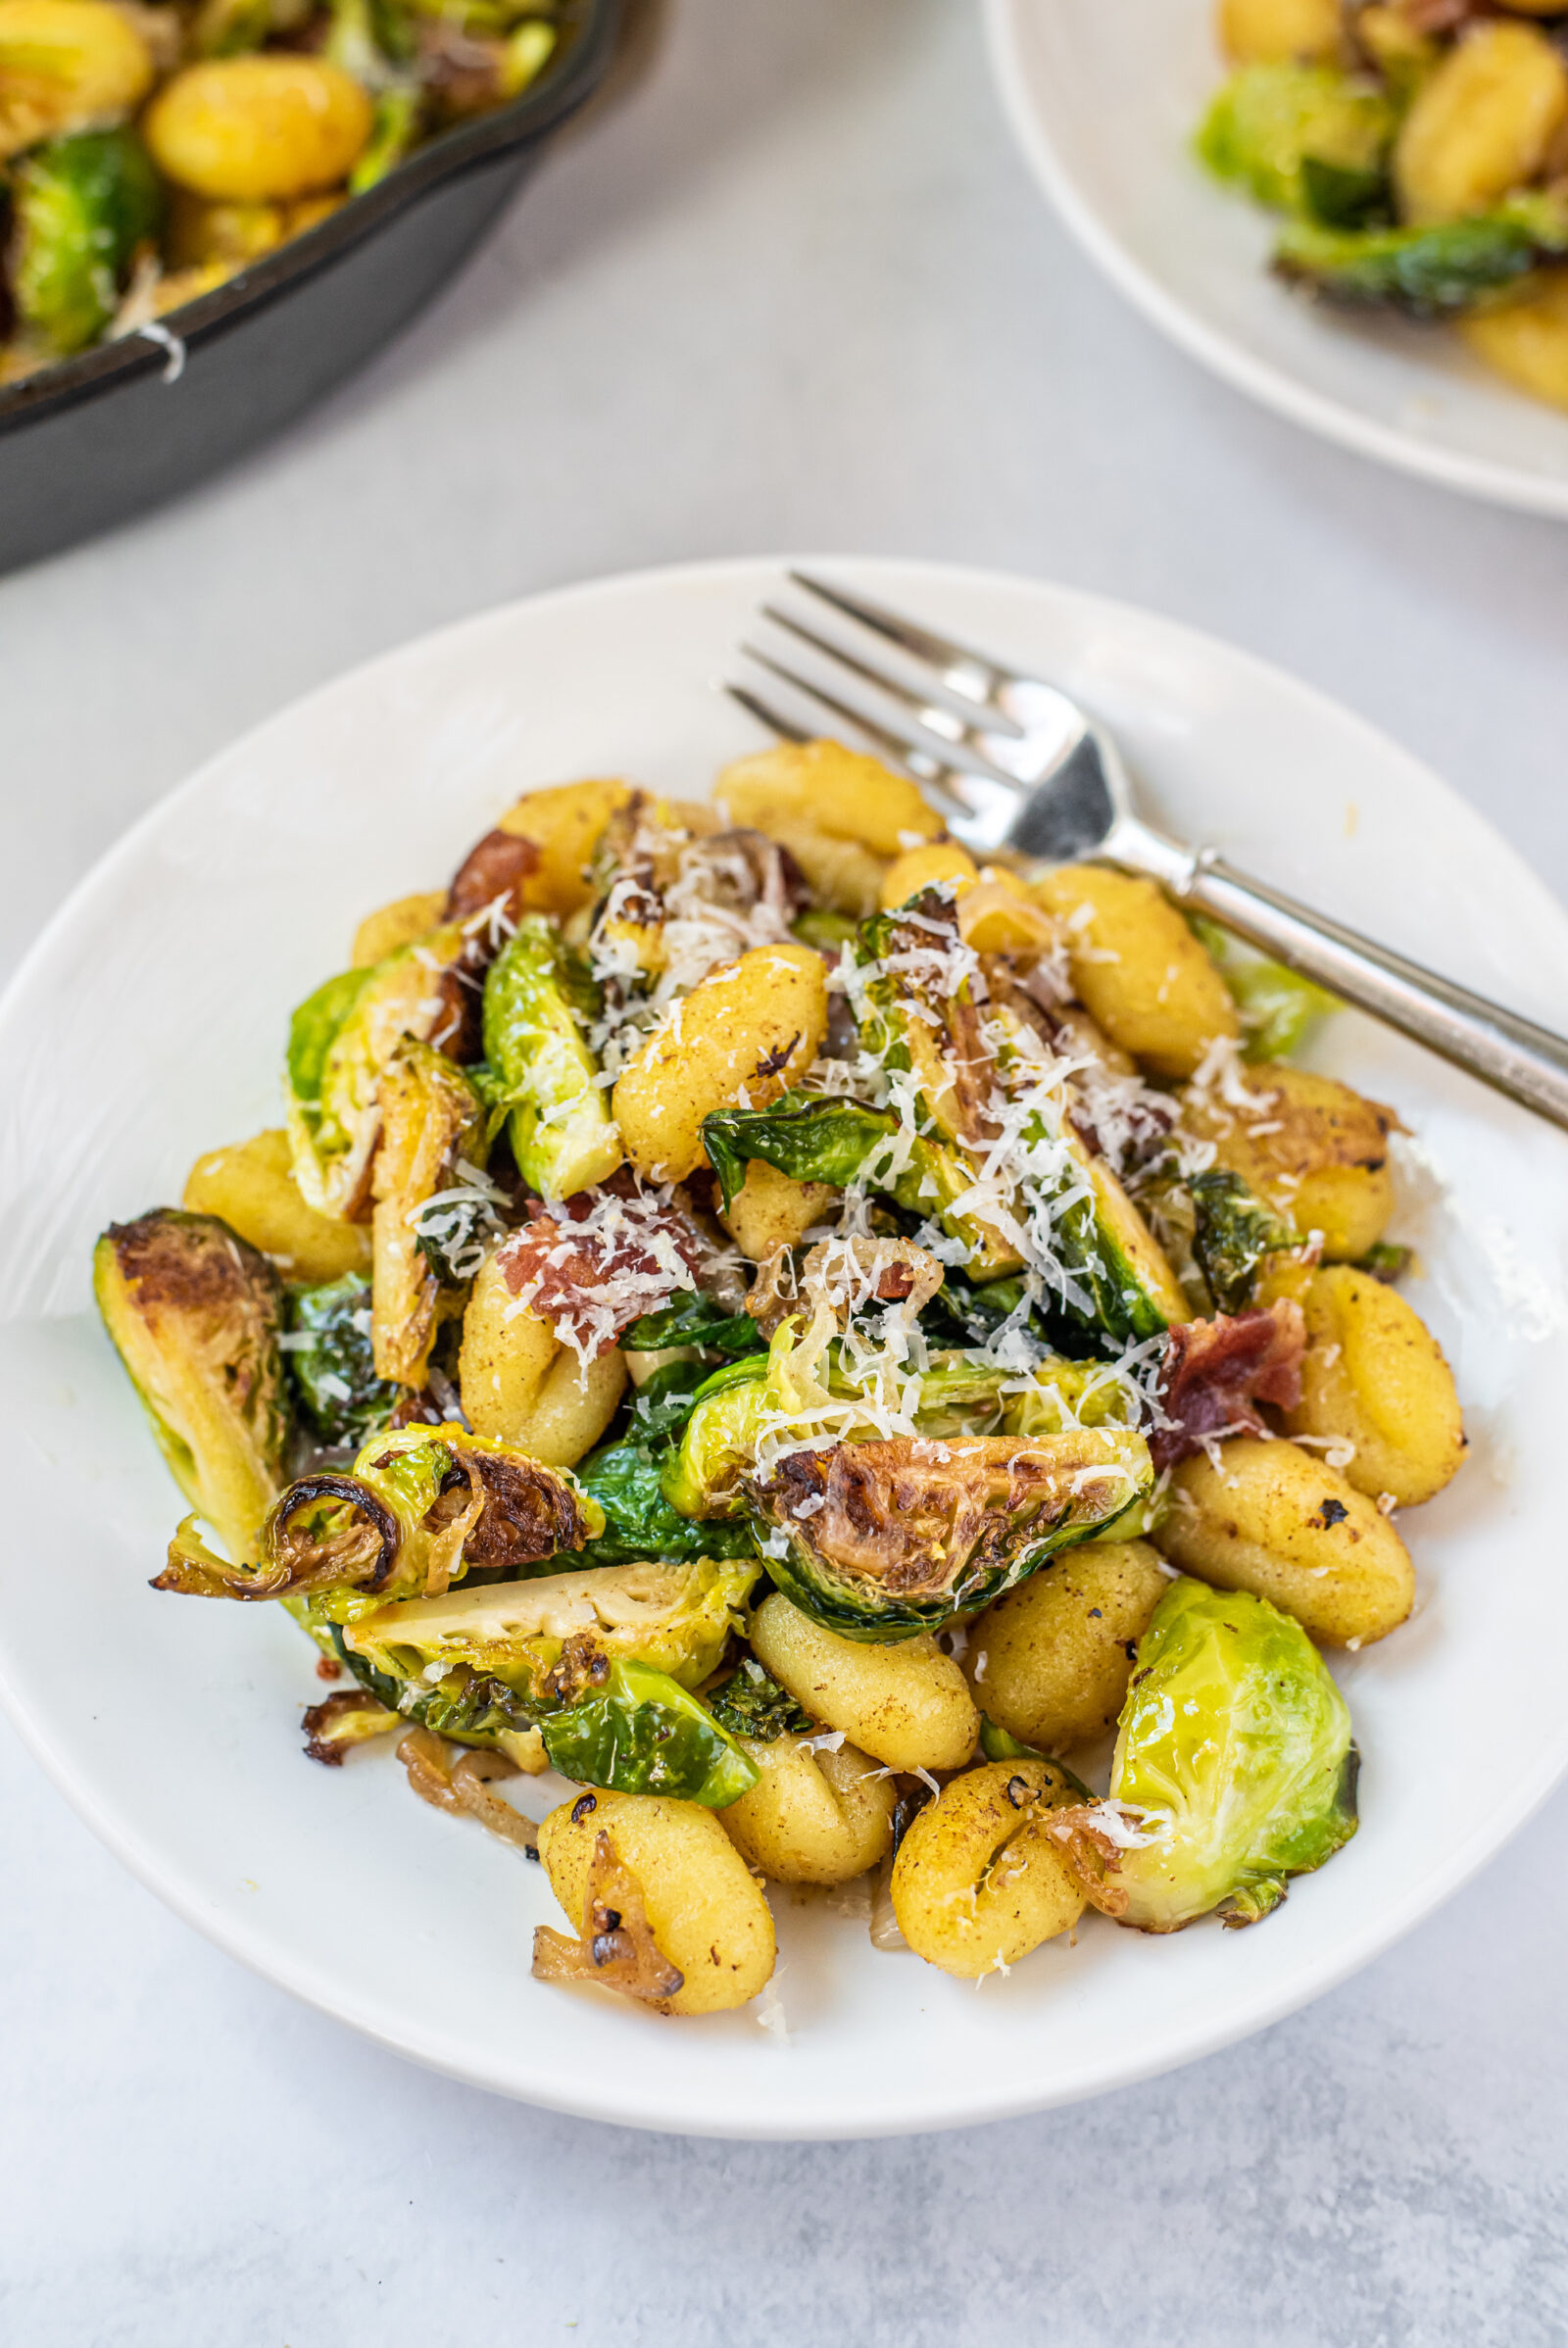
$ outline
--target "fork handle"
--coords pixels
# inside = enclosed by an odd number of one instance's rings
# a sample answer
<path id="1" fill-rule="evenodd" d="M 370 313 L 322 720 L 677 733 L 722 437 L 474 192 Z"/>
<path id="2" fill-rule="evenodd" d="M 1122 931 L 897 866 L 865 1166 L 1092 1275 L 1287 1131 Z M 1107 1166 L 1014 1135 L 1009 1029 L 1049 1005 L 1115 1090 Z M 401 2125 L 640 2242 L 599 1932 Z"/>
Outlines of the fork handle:
<path id="1" fill-rule="evenodd" d="M 1212 915 L 1250 943 L 1389 1024 L 1526 1107 L 1568 1130 L 1568 1041 L 1418 965 L 1233 868 L 1212 851 L 1185 858 L 1185 873 L 1160 872 L 1181 903 Z"/>

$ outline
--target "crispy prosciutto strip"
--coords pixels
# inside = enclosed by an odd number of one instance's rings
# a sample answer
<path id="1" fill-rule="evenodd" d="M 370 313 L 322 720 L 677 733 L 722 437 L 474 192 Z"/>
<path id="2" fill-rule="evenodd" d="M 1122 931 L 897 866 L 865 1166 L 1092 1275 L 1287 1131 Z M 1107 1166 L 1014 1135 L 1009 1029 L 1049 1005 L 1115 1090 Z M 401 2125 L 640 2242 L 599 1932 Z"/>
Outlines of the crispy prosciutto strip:
<path id="1" fill-rule="evenodd" d="M 1306 1335 L 1299 1305 L 1285 1300 L 1270 1307 L 1173 1327 L 1161 1368 L 1157 1397 L 1166 1422 L 1150 1435 L 1150 1450 L 1157 1471 L 1205 1448 L 1207 1443 L 1224 1434 L 1270 1432 L 1253 1405 L 1260 1400 L 1291 1409 L 1300 1400 L 1300 1363 Z"/>
<path id="2" fill-rule="evenodd" d="M 664 1304 L 674 1293 L 695 1288 L 703 1259 L 699 1237 L 685 1216 L 661 1194 L 641 1192 L 628 1177 L 618 1176 L 609 1185 L 577 1195 L 553 1208 L 536 1199 L 529 1203 L 530 1222 L 502 1244 L 495 1260 L 518 1304 L 551 1323 L 559 1339 L 571 1345 L 585 1364 L 612 1348 L 631 1322 Z"/>

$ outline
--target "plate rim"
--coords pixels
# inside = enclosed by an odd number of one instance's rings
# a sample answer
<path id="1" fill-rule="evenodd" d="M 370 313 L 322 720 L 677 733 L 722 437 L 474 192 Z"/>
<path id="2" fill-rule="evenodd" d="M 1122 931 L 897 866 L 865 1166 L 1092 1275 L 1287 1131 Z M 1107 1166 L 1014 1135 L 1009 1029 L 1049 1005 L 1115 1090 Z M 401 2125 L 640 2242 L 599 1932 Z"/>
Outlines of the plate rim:
<path id="1" fill-rule="evenodd" d="M 1132 307 L 1192 359 L 1240 392 L 1291 422 L 1362 458 L 1489 504 L 1554 519 L 1568 518 L 1568 480 L 1455 451 L 1379 420 L 1302 383 L 1283 367 L 1253 355 L 1219 328 L 1208 325 L 1144 266 L 1102 221 L 1063 161 L 1030 99 L 1021 46 L 1024 17 L 1033 0 L 983 0 L 988 51 L 1004 117 L 1041 189 L 1089 258 Z"/>
<path id="2" fill-rule="evenodd" d="M 1106 2067 L 1092 2083 L 1069 2079 L 1058 2091 L 995 2082 L 988 2092 L 932 2112 L 846 2113 L 822 2099 L 775 2118 L 766 2109 L 717 2117 L 706 2101 L 648 2109 L 631 2087 L 582 2079 L 569 2093 L 488 2072 L 426 2030 L 397 2030 L 384 2027 L 327 1968 L 277 1945 L 271 1933 L 215 1907 L 176 1859 L 162 1857 L 139 1824 L 122 1820 L 18 1683 L 0 1635 L 0 1703 L 28 1751 L 90 1833 L 165 1906 L 249 1971 L 387 2050 L 447 2078 L 540 2108 L 653 2132 L 758 2141 L 871 2140 L 1016 2119 L 1139 2084 L 1237 2044 L 1337 1988 L 1425 1920 L 1509 1843 L 1568 1775 L 1568 1715 L 1541 1751 L 1533 1778 L 1514 1793 L 1505 1826 L 1480 1826 L 1392 1906 L 1347 1938 L 1308 1982 L 1279 1984 L 1197 2029 L 1189 2023 L 1167 2047 Z M 1519 883 L 1552 911 L 1568 953 L 1568 914 L 1517 851 L 1462 794 L 1395 738 L 1338 699 L 1242 646 L 1139 605 L 1059 581 L 979 565 L 842 552 L 737 556 L 646 566 L 596 576 L 480 609 L 369 657 L 291 699 L 225 744 L 141 813 L 78 880 L 54 911 L 0 995 L 0 1062 L 33 976 L 145 839 L 172 820 L 216 771 L 276 724 L 410 657 L 542 608 L 557 610 L 635 590 L 721 583 L 796 567 L 819 572 L 842 568 L 890 582 L 935 571 L 956 583 L 1056 599 L 1102 622 L 1152 623 L 1168 641 L 1186 641 L 1318 708 L 1419 774 L 1427 787 L 1483 825 Z"/>

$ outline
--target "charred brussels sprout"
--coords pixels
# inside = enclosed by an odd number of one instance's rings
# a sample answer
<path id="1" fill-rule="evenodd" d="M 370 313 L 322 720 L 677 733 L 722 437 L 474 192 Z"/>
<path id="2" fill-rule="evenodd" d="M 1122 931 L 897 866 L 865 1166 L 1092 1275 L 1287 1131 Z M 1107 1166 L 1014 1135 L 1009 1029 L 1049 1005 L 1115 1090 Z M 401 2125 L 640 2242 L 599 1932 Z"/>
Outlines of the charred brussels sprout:
<path id="1" fill-rule="evenodd" d="M 439 1052 L 411 1039 L 397 1046 L 381 1074 L 377 1095 L 381 1136 L 372 1170 L 374 1274 L 372 1338 L 376 1369 L 385 1380 L 421 1387 L 439 1318 L 455 1306 L 452 1292 L 478 1271 L 488 1236 L 498 1227 L 497 1198 L 481 1173 L 485 1150 L 483 1103 L 467 1077 Z"/>
<path id="2" fill-rule="evenodd" d="M 1217 1167 L 1193 1177 L 1190 1185 L 1195 1210 L 1194 1251 L 1219 1312 L 1237 1314 L 1254 1302 L 1259 1269 L 1269 1255 L 1298 1245 L 1298 1235 L 1235 1173 Z"/>
<path id="3" fill-rule="evenodd" d="M 685 1688 L 696 1688 L 712 1673 L 736 1630 L 759 1571 L 755 1561 L 699 1560 L 684 1564 L 647 1562 L 515 1583 L 475 1586 L 361 1614 L 344 1632 L 345 1650 L 396 1688 L 429 1689 L 453 1717 L 507 1719 L 510 1727 L 523 1726 L 607 1687 L 610 1668 L 618 1663 L 641 1663 Z"/>
<path id="4" fill-rule="evenodd" d="M 458 971 L 467 943 L 461 923 L 451 921 L 369 968 L 347 971 L 325 982 L 292 1015 L 286 1060 L 285 1091 L 295 1179 L 308 1203 L 318 1211 L 351 1221 L 364 1219 L 369 1203 L 370 1166 L 380 1133 L 380 1075 L 406 1036 L 442 1048 L 457 1043 L 464 1024 L 466 989 Z"/>
<path id="5" fill-rule="evenodd" d="M 94 1248 L 94 1285 L 99 1310 L 145 1408 L 169 1467 L 193 1509 L 216 1528 L 236 1565 L 253 1557 L 260 1528 L 280 1488 L 287 1424 L 279 1336 L 283 1296 L 272 1266 L 217 1218 L 160 1208 L 129 1224 L 110 1226 Z"/>
<path id="6" fill-rule="evenodd" d="M 1017 1269 L 1019 1258 L 998 1235 L 957 1210 L 956 1202 L 974 1187 L 973 1171 L 956 1150 L 934 1139 L 909 1138 L 893 1115 L 840 1098 L 798 1095 L 784 1095 L 776 1105 L 761 1111 L 721 1110 L 709 1115 L 702 1124 L 705 1150 L 729 1207 L 745 1182 L 746 1165 L 756 1157 L 797 1180 L 842 1187 L 855 1185 L 886 1195 L 907 1213 L 933 1220 L 966 1247 L 970 1278 L 981 1281 Z"/>
<path id="7" fill-rule="evenodd" d="M 86 348 L 111 321 L 137 250 L 157 234 L 163 210 L 159 181 L 140 140 L 127 127 L 80 132 L 43 143 L 17 165 L 12 183 L 14 229 L 10 272 L 17 312 L 23 322 L 59 355 Z"/>
<path id="8" fill-rule="evenodd" d="M 552 1766 L 568 1779 L 620 1792 L 654 1794 L 721 1809 L 757 1784 L 760 1771 L 720 1725 L 710 1710 L 667 1674 L 636 1662 L 615 1661 L 601 1688 L 540 1721 L 541 1733 Z"/>
<path id="9" fill-rule="evenodd" d="M 321 1621 L 353 1619 L 371 1598 L 379 1602 L 420 1590 L 439 1593 L 475 1567 L 515 1574 L 564 1550 L 576 1550 L 604 1529 L 604 1513 L 566 1471 L 547 1466 L 508 1443 L 448 1428 L 419 1424 L 370 1437 L 347 1474 L 319 1473 L 300 1478 L 278 1498 L 263 1525 L 255 1570 L 233 1571 L 182 1535 L 171 1545 L 170 1565 L 157 1586 L 199 1595 L 310 1598 Z"/>
<path id="10" fill-rule="evenodd" d="M 767 1673 L 755 1657 L 748 1655 L 730 1676 L 708 1692 L 708 1704 L 714 1718 L 727 1733 L 761 1742 L 772 1742 L 784 1735 L 808 1735 L 816 1725 L 796 1699 Z"/>
<path id="11" fill-rule="evenodd" d="M 484 989 L 483 1026 L 485 1056 L 494 1080 L 493 1098 L 510 1111 L 508 1122 L 514 1154 L 524 1181 L 548 1199 L 559 1200 L 605 1181 L 620 1162 L 622 1150 L 584 1033 L 598 1012 L 596 992 L 579 957 L 564 942 L 558 924 L 544 915 L 527 915 L 489 970 Z"/>
<path id="12" fill-rule="evenodd" d="M 1231 1926 L 1255 1922 L 1285 1898 L 1289 1878 L 1320 1867 L 1355 1833 L 1355 1754 L 1348 1706 L 1300 1625 L 1262 1599 L 1182 1579 L 1165 1591 L 1145 1634 L 1119 1728 L 1108 1805 L 1065 1814 L 1061 1834 L 1090 1899 L 1123 1924 L 1151 1932 L 1172 1932 L 1218 1908 Z M 1119 1810 L 1139 1821 L 1134 1844 L 1103 1833 L 1103 1815 Z"/>
<path id="13" fill-rule="evenodd" d="M 294 1290 L 289 1298 L 285 1344 L 288 1375 L 302 1414 L 324 1447 L 337 1448 L 361 1444 L 375 1431 L 385 1428 L 399 1397 L 399 1387 L 376 1378 L 371 1339 L 371 1291 L 368 1283 L 352 1272 L 331 1284 Z"/>
<path id="14" fill-rule="evenodd" d="M 1350 231 L 1303 223 L 1288 226 L 1275 249 L 1274 268 L 1302 290 L 1341 306 L 1382 308 L 1419 318 L 1450 318 L 1475 309 L 1544 263 L 1568 253 L 1568 210 L 1554 194 L 1544 193 L 1512 196 L 1493 212 L 1431 224 Z"/>
<path id="15" fill-rule="evenodd" d="M 1095 1537 L 1148 1493 L 1153 1479 L 1147 1445 L 1135 1431 L 1105 1427 L 1029 1441 L 1012 1438 L 965 1438 L 942 1443 L 903 1439 L 786 1452 L 770 1475 L 747 1479 L 759 1544 L 772 1581 L 803 1612 L 841 1637 L 867 1642 L 893 1642 L 935 1629 L 1004 1592 L 1062 1547 Z"/>
<path id="16" fill-rule="evenodd" d="M 1198 155 L 1218 177 L 1244 185 L 1257 200 L 1270 207 L 1343 224 L 1388 205 L 1387 161 L 1395 124 L 1393 111 L 1377 84 L 1321 67 L 1269 62 L 1243 69 L 1217 95 L 1197 136 Z"/>

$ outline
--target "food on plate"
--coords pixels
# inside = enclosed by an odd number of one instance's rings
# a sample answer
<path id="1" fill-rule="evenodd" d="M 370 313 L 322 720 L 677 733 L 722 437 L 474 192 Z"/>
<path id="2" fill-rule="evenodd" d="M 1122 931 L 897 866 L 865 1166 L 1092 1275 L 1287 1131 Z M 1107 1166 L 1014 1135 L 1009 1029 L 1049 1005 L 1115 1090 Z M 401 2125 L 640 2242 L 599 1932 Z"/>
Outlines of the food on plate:
<path id="1" fill-rule="evenodd" d="M 1389 1239 L 1396 1112 L 1286 1057 L 1332 1005 L 1211 925 L 1190 926 L 1152 884 L 1095 865 L 977 864 L 903 778 L 826 741 L 743 759 L 697 805 L 605 779 L 529 793 L 466 855 L 451 881 L 361 915 L 349 963 L 279 1023 L 285 1124 L 198 1159 L 183 1202 L 109 1228 L 94 1258 L 99 1306 L 188 1505 L 155 1584 L 165 1593 L 283 1605 L 339 1686 L 306 1712 L 306 1751 L 323 1764 L 393 1747 L 419 1798 L 539 1858 L 567 1927 L 540 1927 L 533 1971 L 688 2016 L 743 2006 L 770 1981 L 775 1941 L 765 1886 L 867 1884 L 873 1941 L 975 1981 L 1073 1932 L 1087 1908 L 1150 1932 L 1261 1917 L 1354 1832 L 1350 1718 L 1318 1650 L 1364 1648 L 1404 1622 L 1415 1577 L 1393 1512 L 1434 1497 L 1463 1463 L 1460 1406 L 1441 1348 L 1396 1286 L 1409 1253 Z M 502 1785 L 551 1772 L 566 1788 L 538 1829 Z"/>
<path id="2" fill-rule="evenodd" d="M 0 277 L 0 384 L 117 336 L 156 322 L 231 277 L 384 176 L 422 142 L 517 97 L 554 55 L 568 14 L 557 0 L 465 0 L 439 7 L 417 0 L 180 0 L 159 7 L 118 6 L 114 0 L 0 0 L 0 181 L 8 198 L 9 228 Z"/>
<path id="3" fill-rule="evenodd" d="M 1560 38 L 1568 11 L 1549 0 L 1498 0 L 1498 7 L 1442 0 L 1220 0 L 1216 30 L 1233 74 L 1211 103 L 1198 135 L 1198 153 L 1212 172 L 1283 217 L 1273 266 L 1285 281 L 1330 305 L 1453 323 L 1474 355 L 1522 389 L 1559 408 L 1568 404 L 1568 63 Z"/>

